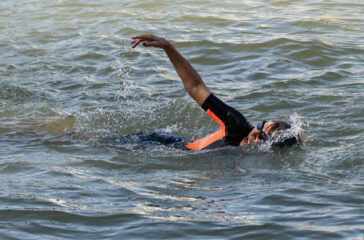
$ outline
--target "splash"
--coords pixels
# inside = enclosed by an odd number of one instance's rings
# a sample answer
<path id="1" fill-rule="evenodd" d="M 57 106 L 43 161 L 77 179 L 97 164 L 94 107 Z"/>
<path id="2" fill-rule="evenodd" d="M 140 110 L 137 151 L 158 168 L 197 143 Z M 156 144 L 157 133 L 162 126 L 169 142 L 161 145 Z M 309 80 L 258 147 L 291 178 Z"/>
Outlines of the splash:
<path id="1" fill-rule="evenodd" d="M 259 148 L 258 146 L 259 151 L 267 152 L 272 150 L 272 146 L 279 141 L 280 141 L 294 137 L 298 138 L 298 141 L 302 144 L 303 144 L 304 136 L 304 127 L 306 127 L 310 124 L 304 122 L 303 117 L 296 113 L 293 114 L 289 116 L 289 122 L 291 126 L 291 128 L 284 130 L 279 131 L 279 134 L 274 134 L 266 141 L 262 144 L 259 144 Z"/>
<path id="2" fill-rule="evenodd" d="M 160 78 L 151 72 L 151 76 L 139 76 L 135 77 L 135 74 L 139 69 L 134 62 L 140 52 L 132 51 L 128 41 L 119 39 L 117 43 L 123 47 L 122 52 L 115 56 L 111 64 L 114 70 L 111 81 L 107 81 L 112 89 L 108 104 L 101 103 L 94 106 L 88 106 L 75 114 L 77 119 L 75 126 L 76 133 L 83 132 L 97 132 L 108 135 L 124 135 L 142 132 L 161 131 L 170 133 L 177 132 L 181 128 L 180 124 L 186 117 L 183 110 L 186 109 L 185 102 L 177 101 L 174 99 L 167 99 L 159 93 L 152 90 L 152 86 L 148 83 L 148 78 Z"/>
<path id="3" fill-rule="evenodd" d="M 295 113 L 290 116 L 290 120 L 291 128 L 281 131 L 280 130 L 278 135 L 274 134 L 273 135 L 270 141 L 271 141 L 271 144 L 274 144 L 281 141 L 289 139 L 293 137 L 297 137 L 295 138 L 300 142 L 302 142 L 303 132 L 303 127 L 307 124 L 303 122 L 303 120 L 302 116 L 301 116 L 296 113 Z"/>
<path id="4" fill-rule="evenodd" d="M 304 137 L 304 127 L 309 127 L 309 123 L 303 121 L 303 117 L 296 113 L 295 113 L 290 116 L 290 118 L 291 128 L 286 131 L 292 135 L 297 136 L 298 136 L 303 140 L 302 138 Z"/>

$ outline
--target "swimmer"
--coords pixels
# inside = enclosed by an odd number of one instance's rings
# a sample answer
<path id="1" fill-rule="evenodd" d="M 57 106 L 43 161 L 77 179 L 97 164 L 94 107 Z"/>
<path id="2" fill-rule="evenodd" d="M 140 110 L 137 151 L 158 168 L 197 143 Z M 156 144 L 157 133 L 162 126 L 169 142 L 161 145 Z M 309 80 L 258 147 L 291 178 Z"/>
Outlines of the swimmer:
<path id="1" fill-rule="evenodd" d="M 226 146 L 226 145 L 237 146 L 247 145 L 253 143 L 262 142 L 272 138 L 273 145 L 282 146 L 291 146 L 299 142 L 298 136 L 292 136 L 284 138 L 280 136 L 281 132 L 291 127 L 288 123 L 281 121 L 263 121 L 255 127 L 238 111 L 224 103 L 209 90 L 198 73 L 193 67 L 178 51 L 168 40 L 154 35 L 139 35 L 132 38 L 132 48 L 136 47 L 140 44 L 145 47 L 153 47 L 163 49 L 166 53 L 174 67 L 177 73 L 181 79 L 185 89 L 188 93 L 206 112 L 221 128 L 213 133 L 208 135 L 201 139 L 194 141 L 190 141 L 181 137 L 174 137 L 167 134 L 160 134 L 156 133 L 133 135 L 142 141 L 157 142 L 162 144 L 179 148 L 185 148 L 191 150 L 200 150 Z"/>

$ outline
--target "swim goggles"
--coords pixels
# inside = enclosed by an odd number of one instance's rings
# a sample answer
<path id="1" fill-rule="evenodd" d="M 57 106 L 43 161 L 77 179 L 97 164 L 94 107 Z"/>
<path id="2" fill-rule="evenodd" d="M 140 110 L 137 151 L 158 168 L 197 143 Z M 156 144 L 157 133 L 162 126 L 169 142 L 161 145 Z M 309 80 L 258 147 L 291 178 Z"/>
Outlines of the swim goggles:
<path id="1" fill-rule="evenodd" d="M 266 122 L 265 120 L 263 121 L 257 125 L 257 129 L 260 131 L 259 134 L 259 139 L 264 141 L 267 140 L 267 136 L 266 133 L 264 133 L 263 129 Z"/>

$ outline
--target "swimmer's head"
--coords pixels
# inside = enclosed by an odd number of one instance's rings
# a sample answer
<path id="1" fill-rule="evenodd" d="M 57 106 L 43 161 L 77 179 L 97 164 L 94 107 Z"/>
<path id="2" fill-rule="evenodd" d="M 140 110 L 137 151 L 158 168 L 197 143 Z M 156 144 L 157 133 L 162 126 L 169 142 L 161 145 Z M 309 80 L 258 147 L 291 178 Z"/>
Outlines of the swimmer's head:
<path id="1" fill-rule="evenodd" d="M 299 138 L 291 134 L 284 134 L 283 131 L 291 128 L 291 125 L 283 121 L 263 121 L 254 128 L 252 130 L 247 137 L 246 137 L 241 141 L 240 145 L 245 145 L 256 142 L 261 142 L 272 138 L 272 145 L 275 146 L 282 147 L 291 146 L 299 142 Z"/>

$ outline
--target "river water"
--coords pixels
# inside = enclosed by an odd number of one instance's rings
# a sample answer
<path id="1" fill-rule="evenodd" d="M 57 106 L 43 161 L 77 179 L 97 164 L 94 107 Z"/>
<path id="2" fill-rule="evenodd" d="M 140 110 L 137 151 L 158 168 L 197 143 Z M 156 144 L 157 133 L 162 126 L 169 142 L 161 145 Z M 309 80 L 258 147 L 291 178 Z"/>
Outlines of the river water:
<path id="1" fill-rule="evenodd" d="M 364 159 L 363 155 L 364 91 L 364 3 L 360 0 L 305 0 L 301 1 L 285 0 L 236 1 L 148 0 L 143 1 L 91 0 L 3 0 L 0 4 L 0 239 L 364 239 Z M 264 144 L 205 151 L 184 151 L 163 146 L 118 142 L 118 136 L 142 132 L 159 131 L 195 139 L 214 131 L 219 127 L 188 96 L 167 57 L 161 50 L 141 47 L 130 49 L 130 37 L 144 33 L 156 34 L 171 40 L 198 71 L 212 92 L 240 111 L 254 124 L 266 119 L 284 119 L 303 134 L 303 146 L 279 150 Z"/>

